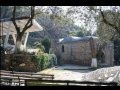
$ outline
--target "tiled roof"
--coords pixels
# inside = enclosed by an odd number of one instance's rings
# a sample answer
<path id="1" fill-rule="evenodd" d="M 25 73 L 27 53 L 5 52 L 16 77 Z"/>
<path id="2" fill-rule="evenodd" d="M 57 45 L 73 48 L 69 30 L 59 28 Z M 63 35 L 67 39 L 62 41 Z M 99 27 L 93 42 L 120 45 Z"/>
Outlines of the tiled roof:
<path id="1" fill-rule="evenodd" d="M 83 41 L 89 40 L 90 38 L 97 39 L 99 38 L 94 36 L 89 36 L 81 37 L 69 36 L 71 37 L 67 37 L 59 39 L 59 43 L 66 43 L 70 42 Z"/>

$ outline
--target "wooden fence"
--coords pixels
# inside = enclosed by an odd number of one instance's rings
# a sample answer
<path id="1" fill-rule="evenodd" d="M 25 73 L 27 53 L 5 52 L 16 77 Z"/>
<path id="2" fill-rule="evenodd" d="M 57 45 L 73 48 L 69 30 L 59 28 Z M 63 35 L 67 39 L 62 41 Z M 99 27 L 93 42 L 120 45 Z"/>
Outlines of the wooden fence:
<path id="1" fill-rule="evenodd" d="M 41 74 L 26 72 L 18 72 L 12 71 L 0 70 L 0 78 L 1 80 L 0 85 L 6 86 L 5 85 L 11 86 L 13 82 L 14 83 L 18 83 L 18 86 L 22 85 L 20 84 L 25 84 L 26 80 L 30 80 L 28 79 L 33 80 L 45 80 L 45 79 L 49 80 L 53 80 L 54 79 L 54 75 L 48 74 Z"/>
<path id="2" fill-rule="evenodd" d="M 77 81 L 63 80 L 34 80 L 32 79 L 30 80 L 31 79 L 27 80 L 26 79 L 25 86 L 33 86 L 31 85 L 36 86 L 115 86 L 119 85 L 115 82 L 108 82 L 110 83 L 106 82 L 99 82 L 85 81 Z"/>

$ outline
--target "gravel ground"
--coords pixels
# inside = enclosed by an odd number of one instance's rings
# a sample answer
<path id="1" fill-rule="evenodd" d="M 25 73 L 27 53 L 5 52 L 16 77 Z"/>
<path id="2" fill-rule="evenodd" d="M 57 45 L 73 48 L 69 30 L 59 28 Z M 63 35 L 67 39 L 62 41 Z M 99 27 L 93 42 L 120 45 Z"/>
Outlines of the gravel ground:
<path id="1" fill-rule="evenodd" d="M 88 73 L 84 74 L 84 77 L 83 75 L 82 80 L 89 81 L 104 81 L 110 77 L 112 76 L 112 77 L 119 71 L 120 72 L 120 66 L 113 66 L 115 67 L 110 67 L 98 69 L 94 71 L 92 71 Z M 120 84 L 120 73 L 119 74 L 116 81 L 114 82 L 119 82 Z"/>
<path id="2" fill-rule="evenodd" d="M 114 76 L 118 70 L 119 72 L 120 70 L 120 66 L 109 67 L 105 68 L 98 69 L 93 71 L 89 70 L 63 70 L 66 69 L 86 69 L 90 67 L 85 67 L 73 65 L 67 65 L 63 66 L 60 66 L 56 68 L 55 67 L 53 68 L 47 69 L 37 73 L 53 74 L 54 74 L 55 78 L 55 80 L 68 80 L 83 81 L 103 81 L 107 79 L 108 78 L 113 75 Z M 115 81 L 120 83 L 120 73 L 117 78 L 117 81 Z M 97 79 L 100 78 L 102 79 Z"/>

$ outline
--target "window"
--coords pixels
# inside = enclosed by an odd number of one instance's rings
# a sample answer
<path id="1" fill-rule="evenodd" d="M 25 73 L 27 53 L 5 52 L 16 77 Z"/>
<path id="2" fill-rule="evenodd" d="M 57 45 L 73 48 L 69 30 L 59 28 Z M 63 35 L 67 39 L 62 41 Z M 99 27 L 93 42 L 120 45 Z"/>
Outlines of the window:
<path id="1" fill-rule="evenodd" d="M 62 52 L 64 52 L 64 45 L 62 45 Z"/>

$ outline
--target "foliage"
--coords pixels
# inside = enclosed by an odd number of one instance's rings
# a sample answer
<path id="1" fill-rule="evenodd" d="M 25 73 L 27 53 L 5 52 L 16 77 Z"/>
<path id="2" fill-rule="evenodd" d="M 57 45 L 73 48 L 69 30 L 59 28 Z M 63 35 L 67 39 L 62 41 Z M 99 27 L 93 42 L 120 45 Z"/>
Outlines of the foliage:
<path id="1" fill-rule="evenodd" d="M 49 54 L 49 60 L 52 61 L 51 63 L 53 65 L 51 66 L 56 65 L 57 65 L 57 58 L 55 54 Z"/>
<path id="2" fill-rule="evenodd" d="M 29 40 L 28 41 L 29 45 L 32 46 L 34 42 L 38 41 L 36 40 L 40 40 L 45 37 L 46 37 L 46 36 L 50 38 L 52 43 L 56 43 L 57 42 L 59 38 L 63 38 L 69 35 L 70 33 L 70 35 L 75 32 L 75 36 L 77 32 L 80 31 L 83 33 L 85 33 L 87 29 L 84 27 L 83 28 L 83 29 L 81 29 L 82 27 L 75 25 L 73 21 L 73 18 L 68 17 L 68 14 L 65 13 L 63 9 L 62 11 L 62 8 L 57 6 L 49 6 L 47 7 L 43 10 L 44 7 L 41 8 L 40 6 L 37 10 L 36 8 L 36 13 L 40 13 L 39 12 L 41 13 L 37 15 L 36 19 L 40 25 L 42 25 L 44 29 L 43 30 L 43 31 L 35 33 L 31 33 L 30 36 Z M 55 44 L 50 45 L 52 46 L 50 47 L 55 47 L 51 45 L 55 45 Z M 85 31 L 84 29 L 85 28 Z"/>
<path id="3" fill-rule="evenodd" d="M 56 56 L 54 54 L 50 54 L 44 53 L 45 54 L 41 54 L 34 57 L 34 61 L 35 59 L 37 62 L 38 71 L 39 70 L 43 70 L 47 68 L 49 68 L 55 65 L 56 65 Z"/>
<path id="4" fill-rule="evenodd" d="M 74 36 L 81 37 L 86 36 L 88 31 L 87 32 L 86 28 L 82 27 L 78 27 L 80 28 L 76 28 L 74 31 L 70 31 L 69 34 L 70 36 Z"/>
<path id="5" fill-rule="evenodd" d="M 45 47 L 39 42 L 35 42 L 34 47 L 37 48 L 39 48 L 43 53 L 45 51 Z"/>
<path id="6" fill-rule="evenodd" d="M 103 50 L 103 46 L 99 46 L 98 50 L 97 51 L 96 57 L 98 61 L 98 62 L 103 63 L 105 62 L 103 62 L 105 58 L 104 55 L 103 51 L 101 50 Z"/>
<path id="7" fill-rule="evenodd" d="M 97 34 L 100 38 L 102 42 L 106 42 L 113 41 L 117 38 L 119 37 L 119 35 L 114 28 L 108 25 L 102 21 L 102 17 L 101 16 L 97 17 L 100 19 L 98 19 L 99 23 L 96 25 L 98 26 L 97 30 Z M 117 22 L 115 18 L 117 17 L 117 13 L 115 12 L 108 11 L 104 11 L 104 15 L 105 15 L 107 20 L 110 22 L 115 24 L 116 25 L 118 24 L 118 20 Z M 120 14 L 119 17 L 117 18 L 119 21 L 120 17 Z"/>
<path id="8" fill-rule="evenodd" d="M 106 28 L 109 27 L 111 27 L 111 29 L 107 29 L 103 31 L 108 31 L 106 32 L 101 31 L 101 29 L 98 30 L 100 31 L 104 34 L 98 35 L 100 36 L 102 35 L 107 36 L 107 33 L 110 38 L 111 34 L 109 36 L 108 32 L 111 33 L 113 34 L 111 35 L 116 35 L 117 33 L 120 34 L 120 23 L 119 25 L 120 21 L 119 23 L 120 19 L 119 21 L 120 13 L 120 7 L 118 6 L 72 6 L 74 7 L 70 7 L 67 12 L 68 16 L 76 19 L 77 21 L 79 18 L 80 22 L 84 22 L 84 23 L 86 26 L 88 30 L 97 29 L 96 27 L 99 26 L 97 27 L 102 27 L 103 25 L 104 24 L 100 25 L 99 25 L 101 22 L 105 24 L 106 26 L 107 24 Z"/>
<path id="9" fill-rule="evenodd" d="M 43 38 L 47 36 L 48 37 L 51 39 L 51 42 L 55 43 L 56 40 L 60 38 L 64 37 L 68 35 L 68 31 L 72 29 L 71 27 L 73 24 L 71 23 L 71 19 L 69 19 L 65 17 L 63 16 L 65 15 L 60 14 L 59 10 L 55 11 L 53 10 L 51 11 L 50 9 L 48 13 L 46 12 L 44 12 L 38 15 L 37 18 L 38 23 L 40 23 L 44 28 L 42 32 L 40 33 L 36 33 L 38 34 L 31 37 L 36 39 L 34 40 L 36 40 L 37 36 L 42 39 Z M 51 9 L 57 8 L 55 7 Z M 39 36 L 37 35 L 39 34 Z"/>
<path id="10" fill-rule="evenodd" d="M 51 43 L 50 39 L 47 38 L 49 37 L 45 37 L 41 42 L 42 44 L 45 48 L 45 53 L 49 53 L 50 47 L 51 47 Z"/>
<path id="11" fill-rule="evenodd" d="M 87 31 L 90 31 L 92 35 L 93 31 L 92 32 L 91 31 L 92 30 L 94 30 L 96 26 L 94 18 L 94 14 L 93 16 L 91 12 L 89 12 L 88 7 L 89 6 L 73 6 L 69 8 L 68 8 L 67 12 L 67 16 L 73 18 L 74 22 L 75 22 L 75 21 L 80 23 L 80 26 L 85 26 L 83 27 L 87 28 Z"/>
<path id="12" fill-rule="evenodd" d="M 12 18 L 12 13 L 14 6 L 1 6 L 1 18 Z M 29 16 L 30 14 L 30 8 L 27 6 L 17 6 L 16 9 L 17 9 L 16 14 L 17 17 L 25 16 Z"/>
<path id="13" fill-rule="evenodd" d="M 80 30 L 78 33 L 77 31 L 77 36 L 82 37 L 84 36 L 84 32 L 83 34 Z"/>
<path id="14" fill-rule="evenodd" d="M 120 51 L 119 53 L 120 49 L 119 42 L 120 38 L 120 34 L 118 32 L 120 31 L 118 31 L 113 27 L 116 26 L 119 28 L 120 28 L 120 21 L 119 23 L 120 19 L 120 12 L 119 11 L 107 10 L 108 11 L 103 11 L 104 15 L 104 16 L 107 21 L 108 22 L 114 26 L 112 26 L 110 25 L 105 23 L 103 20 L 102 15 L 101 17 L 101 13 L 99 14 L 97 18 L 98 18 L 97 21 L 98 22 L 97 25 L 97 33 L 96 31 L 97 35 L 98 36 L 99 36 L 102 42 L 105 43 L 111 41 L 115 42 L 114 43 L 114 56 L 115 62 L 113 62 L 117 65 L 119 65 L 120 63 L 119 59 L 120 61 Z"/>
<path id="15" fill-rule="evenodd" d="M 120 65 L 120 39 L 116 40 L 114 42 L 114 55 L 115 63 L 116 65 Z"/>
<path id="16" fill-rule="evenodd" d="M 57 55 L 57 64 L 61 66 L 64 64 L 64 61 L 60 55 Z"/>

